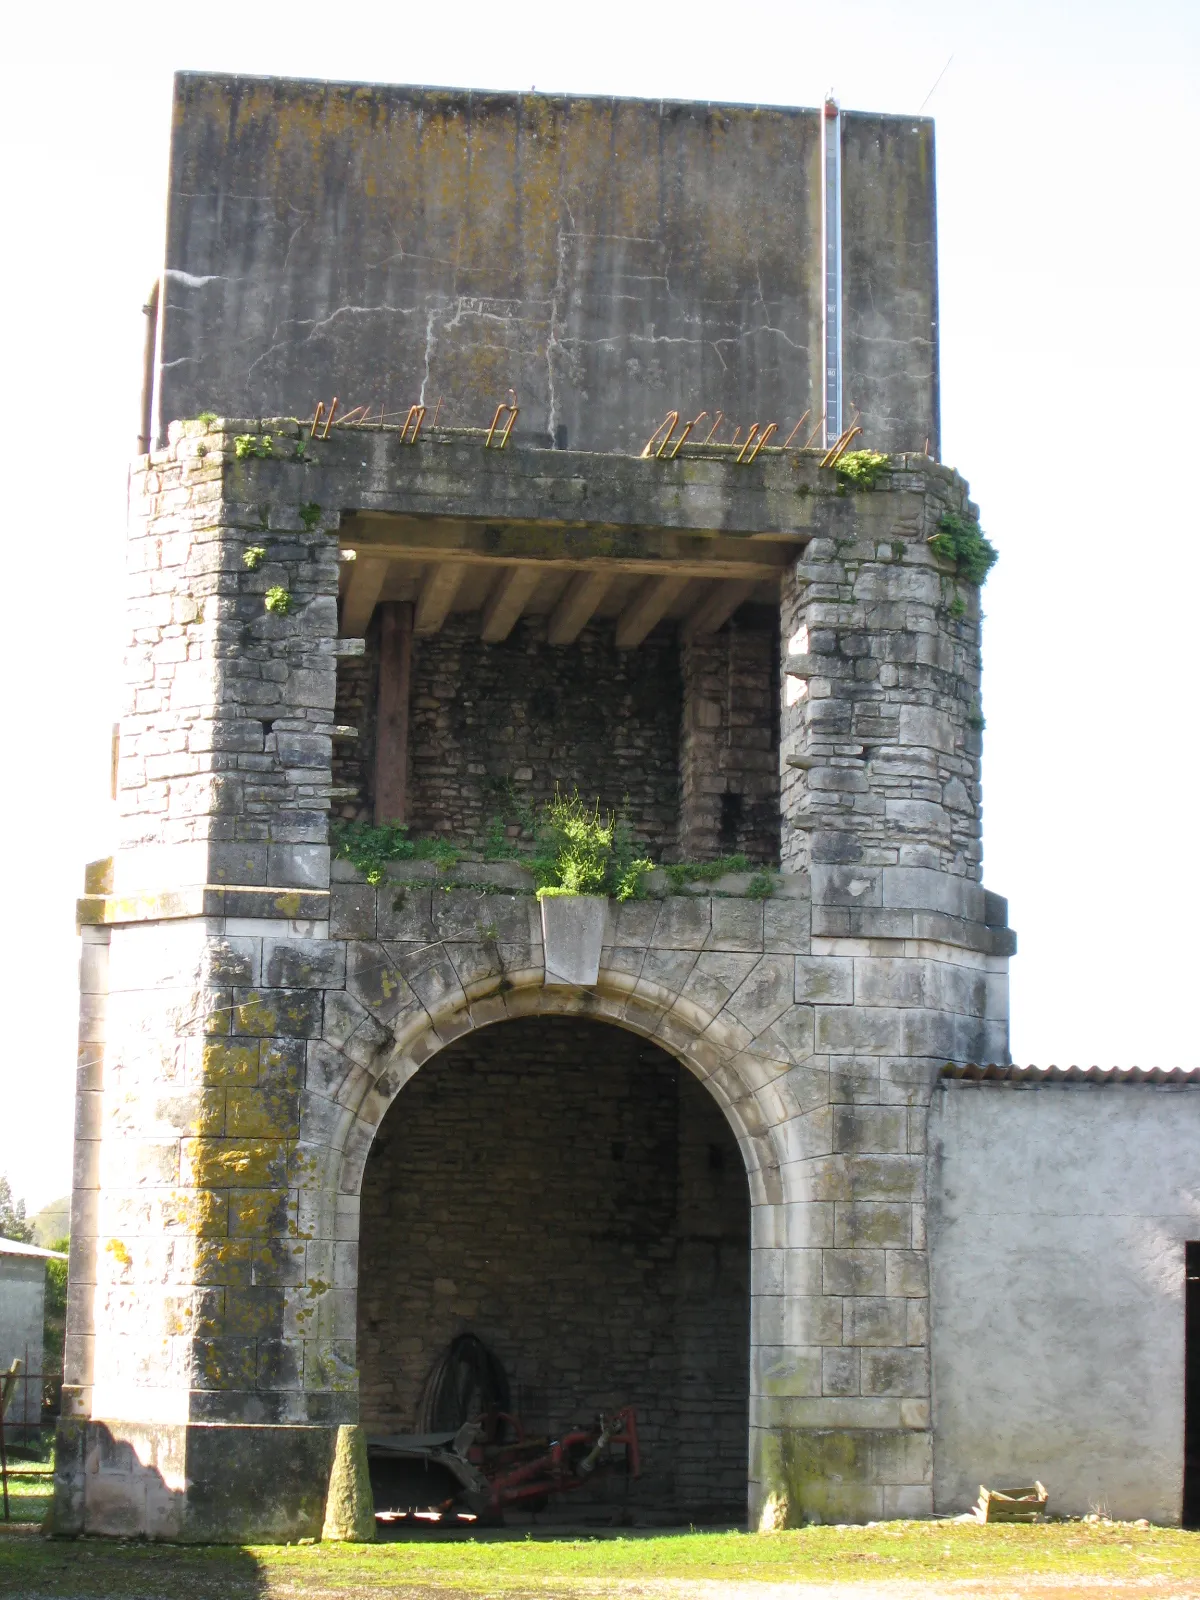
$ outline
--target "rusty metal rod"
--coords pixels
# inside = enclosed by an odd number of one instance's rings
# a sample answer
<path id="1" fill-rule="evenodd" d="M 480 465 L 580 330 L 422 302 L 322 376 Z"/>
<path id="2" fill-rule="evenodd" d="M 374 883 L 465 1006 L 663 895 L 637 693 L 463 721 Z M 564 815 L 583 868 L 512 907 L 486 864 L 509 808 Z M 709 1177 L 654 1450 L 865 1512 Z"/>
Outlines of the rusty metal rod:
<path id="1" fill-rule="evenodd" d="M 778 425 L 772 421 L 764 430 L 750 455 L 746 459 L 745 464 L 751 464 L 774 432 L 778 431 Z"/>
<path id="2" fill-rule="evenodd" d="M 736 459 L 736 464 L 742 464 L 747 451 L 753 443 L 759 432 L 759 425 L 756 420 L 752 425 L 745 441 L 742 446 Z"/>
<path id="3" fill-rule="evenodd" d="M 655 429 L 641 452 L 640 459 L 648 459 L 653 454 L 661 456 L 662 450 L 670 440 L 675 428 L 679 421 L 679 414 L 678 410 L 671 410 Z M 657 452 L 653 448 L 664 428 L 668 430 Z"/>
<path id="4" fill-rule="evenodd" d="M 810 414 L 810 410 L 806 410 L 797 423 L 789 435 L 782 448 L 786 450 L 790 446 L 793 439 Z"/>

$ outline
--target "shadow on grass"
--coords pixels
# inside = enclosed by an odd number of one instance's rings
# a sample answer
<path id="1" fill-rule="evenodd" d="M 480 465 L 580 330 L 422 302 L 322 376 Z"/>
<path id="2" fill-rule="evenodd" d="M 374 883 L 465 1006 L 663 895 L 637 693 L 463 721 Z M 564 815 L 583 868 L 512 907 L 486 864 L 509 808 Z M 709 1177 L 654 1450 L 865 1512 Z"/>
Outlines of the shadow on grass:
<path id="1" fill-rule="evenodd" d="M 54 1540 L 45 1538 L 31 1527 L 0 1524 L 0 1596 L 7 1600 L 137 1600 L 265 1600 L 270 1588 L 262 1565 L 250 1550 L 224 1546 L 182 1546 L 103 1539 Z"/>

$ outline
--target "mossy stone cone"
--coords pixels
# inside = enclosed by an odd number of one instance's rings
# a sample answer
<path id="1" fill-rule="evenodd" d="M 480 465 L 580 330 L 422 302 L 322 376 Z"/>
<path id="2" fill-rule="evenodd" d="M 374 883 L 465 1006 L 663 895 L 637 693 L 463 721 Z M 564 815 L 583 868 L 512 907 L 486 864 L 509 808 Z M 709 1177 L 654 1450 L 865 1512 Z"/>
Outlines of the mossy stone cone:
<path id="1" fill-rule="evenodd" d="M 359 1425 L 343 1425 L 338 1428 L 335 1454 L 329 1482 L 322 1539 L 350 1542 L 372 1542 L 376 1535 L 373 1497 L 369 1475 L 366 1437 Z"/>

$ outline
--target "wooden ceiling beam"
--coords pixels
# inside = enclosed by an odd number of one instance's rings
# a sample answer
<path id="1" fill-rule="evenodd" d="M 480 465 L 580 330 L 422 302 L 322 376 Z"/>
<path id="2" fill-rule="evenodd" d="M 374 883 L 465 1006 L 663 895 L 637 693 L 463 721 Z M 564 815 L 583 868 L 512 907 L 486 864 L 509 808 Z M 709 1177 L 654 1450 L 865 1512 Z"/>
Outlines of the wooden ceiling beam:
<path id="1" fill-rule="evenodd" d="M 537 566 L 530 564 L 505 568 L 483 607 L 481 637 L 484 642 L 500 642 L 508 637 L 541 579 L 542 573 Z"/>
<path id="2" fill-rule="evenodd" d="M 350 564 L 350 574 L 342 605 L 340 629 L 343 636 L 360 638 L 364 635 L 380 596 L 390 565 L 390 558 L 360 557 Z"/>
<path id="3" fill-rule="evenodd" d="M 717 632 L 752 594 L 757 586 L 753 580 L 728 580 L 717 583 L 681 623 L 680 636 L 684 640 Z"/>
<path id="4" fill-rule="evenodd" d="M 417 602 L 414 623 L 414 634 L 426 636 L 435 634 L 440 631 L 451 608 L 465 572 L 463 563 L 444 561 L 431 566 L 423 581 Z"/>
<path id="5" fill-rule="evenodd" d="M 758 540 L 721 535 L 686 535 L 653 530 L 617 534 L 606 530 L 543 529 L 456 523 L 437 518 L 404 520 L 380 515 L 355 514 L 344 521 L 339 537 L 343 547 L 356 549 L 360 557 L 379 557 L 423 563 L 454 562 L 517 565 L 532 563 L 540 569 L 592 570 L 644 575 L 654 573 L 702 578 L 724 577 L 768 580 L 779 577 L 790 565 L 803 541 Z"/>
<path id="6" fill-rule="evenodd" d="M 641 588 L 617 620 L 615 642 L 618 649 L 626 650 L 638 647 L 687 586 L 690 579 L 686 576 L 654 577 Z"/>
<path id="7" fill-rule="evenodd" d="M 571 580 L 551 615 L 547 636 L 550 644 L 561 645 L 573 643 L 601 603 L 613 582 L 615 574 L 603 571 L 579 571 Z"/>

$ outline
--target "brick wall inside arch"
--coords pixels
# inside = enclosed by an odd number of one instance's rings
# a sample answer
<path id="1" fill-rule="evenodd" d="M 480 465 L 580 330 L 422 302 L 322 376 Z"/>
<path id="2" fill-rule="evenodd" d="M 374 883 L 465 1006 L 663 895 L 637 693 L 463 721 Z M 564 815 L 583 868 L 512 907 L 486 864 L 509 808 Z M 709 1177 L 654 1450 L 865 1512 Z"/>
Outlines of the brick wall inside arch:
<path id="1" fill-rule="evenodd" d="M 534 1431 L 552 1431 L 625 1401 L 638 1406 L 645 1476 L 630 1492 L 630 1507 L 696 1516 L 742 1516 L 746 1494 L 749 1292 L 749 1194 L 737 1144 L 708 1092 L 659 1047 L 611 1025 L 560 1018 L 530 1018 L 486 1029 L 447 1046 L 405 1087 L 381 1125 L 363 1183 L 358 1325 L 362 1418 L 370 1433 L 413 1429 L 425 1375 L 452 1336 L 469 1328 L 500 1354 L 512 1381 L 514 1404 Z"/>

